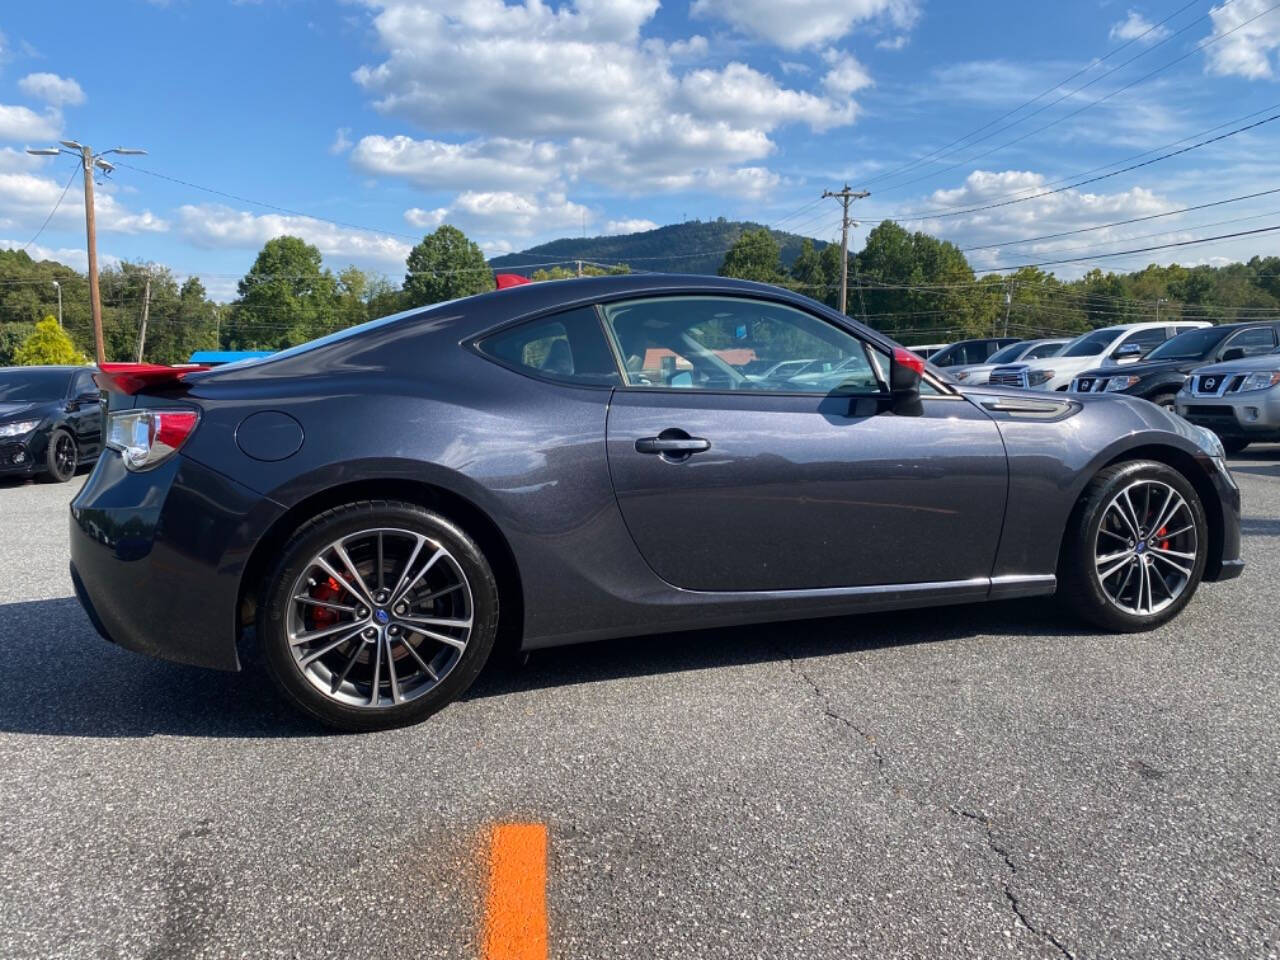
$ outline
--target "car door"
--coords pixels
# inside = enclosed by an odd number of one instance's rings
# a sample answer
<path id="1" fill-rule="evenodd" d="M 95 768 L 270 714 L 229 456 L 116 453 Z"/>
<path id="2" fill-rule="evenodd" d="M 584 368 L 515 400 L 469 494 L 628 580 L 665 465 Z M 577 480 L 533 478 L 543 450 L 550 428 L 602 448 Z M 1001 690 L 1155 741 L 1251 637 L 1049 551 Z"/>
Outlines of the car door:
<path id="1" fill-rule="evenodd" d="M 89 370 L 75 372 L 69 385 L 68 412 L 68 422 L 75 434 L 81 460 L 92 459 L 100 453 L 102 442 L 101 434 L 102 422 L 100 393 Z"/>
<path id="2" fill-rule="evenodd" d="M 844 328 L 790 306 L 750 298 L 682 295 L 603 305 L 604 322 L 624 369 L 624 384 L 612 397 L 606 428 L 608 460 L 619 508 L 638 549 L 655 573 L 673 585 L 694 590 L 782 590 L 967 580 L 987 577 L 992 567 L 1006 500 L 1007 468 L 1002 442 L 994 422 L 965 399 L 931 390 L 911 408 L 894 405 L 883 384 L 888 358 Z M 755 359 L 783 360 L 791 356 L 819 357 L 834 372 L 827 381 L 748 380 L 738 369 Z"/>
<path id="3" fill-rule="evenodd" d="M 1231 336 L 1221 347 L 1218 354 L 1219 358 L 1225 356 L 1228 350 L 1238 350 L 1245 357 L 1269 353 L 1275 349 L 1276 343 L 1276 336 L 1274 328 L 1267 326 L 1248 328 L 1240 331 Z"/>

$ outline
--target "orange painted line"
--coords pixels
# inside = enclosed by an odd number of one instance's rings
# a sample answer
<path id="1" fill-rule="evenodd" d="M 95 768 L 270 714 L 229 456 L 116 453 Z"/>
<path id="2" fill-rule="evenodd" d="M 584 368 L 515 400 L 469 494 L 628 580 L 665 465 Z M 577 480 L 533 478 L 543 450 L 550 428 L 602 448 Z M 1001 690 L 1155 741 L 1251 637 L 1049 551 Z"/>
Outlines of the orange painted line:
<path id="1" fill-rule="evenodd" d="M 546 960 L 548 948 L 546 893 L 547 830 L 545 824 L 503 824 L 494 827 L 490 839 L 489 868 L 483 960 Z"/>

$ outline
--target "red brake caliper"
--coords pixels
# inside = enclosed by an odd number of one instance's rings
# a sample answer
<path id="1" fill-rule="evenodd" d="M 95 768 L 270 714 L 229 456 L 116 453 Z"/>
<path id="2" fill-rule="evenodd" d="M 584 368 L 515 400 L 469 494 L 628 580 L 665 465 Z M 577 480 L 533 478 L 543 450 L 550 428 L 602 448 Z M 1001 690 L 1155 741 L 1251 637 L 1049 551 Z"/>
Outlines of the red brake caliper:
<path id="1" fill-rule="evenodd" d="M 319 583 L 310 591 L 310 596 L 316 600 L 334 602 L 341 592 L 341 588 L 332 577 Z M 333 625 L 338 620 L 338 612 L 324 607 L 310 607 L 311 616 L 313 629 L 322 629 Z"/>
<path id="2" fill-rule="evenodd" d="M 1162 539 L 1159 545 L 1160 549 L 1168 551 L 1170 542 L 1168 539 Z M 1165 537 L 1167 530 L 1167 526 L 1163 526 L 1157 531 L 1156 536 L 1161 538 Z"/>

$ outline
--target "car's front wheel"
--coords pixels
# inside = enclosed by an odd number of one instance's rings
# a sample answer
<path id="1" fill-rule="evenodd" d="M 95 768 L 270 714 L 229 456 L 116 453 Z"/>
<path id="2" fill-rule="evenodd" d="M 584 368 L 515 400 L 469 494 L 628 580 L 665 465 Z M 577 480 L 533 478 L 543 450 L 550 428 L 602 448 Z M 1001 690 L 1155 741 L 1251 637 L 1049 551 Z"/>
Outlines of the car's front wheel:
<path id="1" fill-rule="evenodd" d="M 46 451 L 45 466 L 46 477 L 52 482 L 61 483 L 67 482 L 74 476 L 78 460 L 78 449 L 74 438 L 67 430 L 57 429 L 51 433 Z"/>
<path id="2" fill-rule="evenodd" d="M 1069 609 L 1096 625 L 1111 631 L 1130 632 L 1152 629 L 1172 619 L 1188 604 L 1202 577 L 1207 557 L 1208 529 L 1203 506 L 1191 483 L 1177 470 L 1155 461 L 1134 461 L 1105 468 L 1089 483 L 1069 522 L 1059 569 L 1059 593 Z"/>
<path id="3" fill-rule="evenodd" d="M 329 510 L 302 526 L 286 545 L 264 591 L 258 614 L 258 631 L 267 668 L 286 698 L 306 713 L 335 728 L 353 731 L 382 729 L 421 721 L 465 692 L 486 661 L 494 643 L 498 617 L 498 591 L 490 565 L 475 542 L 453 522 L 416 504 L 367 500 Z"/>

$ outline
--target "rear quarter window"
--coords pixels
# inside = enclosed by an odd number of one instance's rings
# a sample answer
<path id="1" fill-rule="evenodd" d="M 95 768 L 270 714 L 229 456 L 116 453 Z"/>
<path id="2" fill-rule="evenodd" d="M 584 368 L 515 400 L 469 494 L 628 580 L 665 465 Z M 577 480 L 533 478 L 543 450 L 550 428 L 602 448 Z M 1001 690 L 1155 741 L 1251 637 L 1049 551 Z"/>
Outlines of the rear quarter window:
<path id="1" fill-rule="evenodd" d="M 618 386 L 621 382 L 618 368 L 594 307 L 585 307 L 518 324 L 484 338 L 478 345 L 481 352 L 504 365 L 531 376 L 586 386 Z"/>

